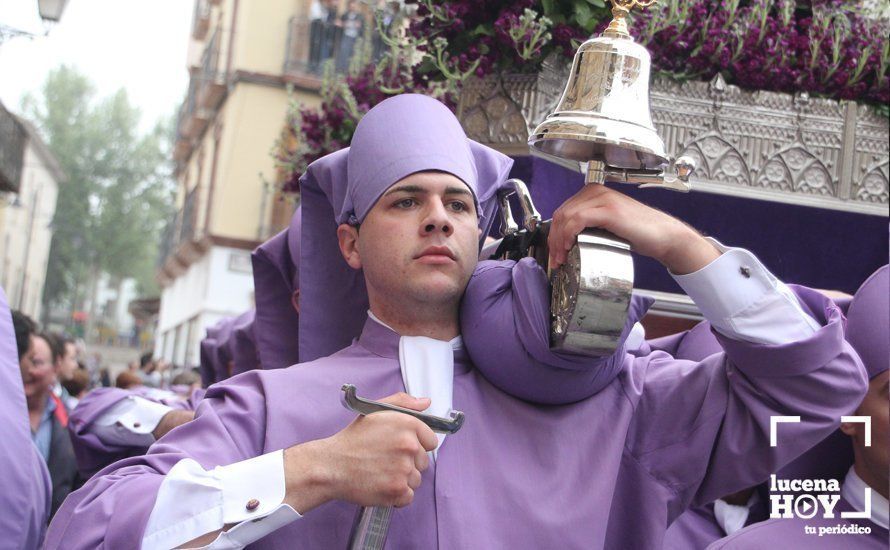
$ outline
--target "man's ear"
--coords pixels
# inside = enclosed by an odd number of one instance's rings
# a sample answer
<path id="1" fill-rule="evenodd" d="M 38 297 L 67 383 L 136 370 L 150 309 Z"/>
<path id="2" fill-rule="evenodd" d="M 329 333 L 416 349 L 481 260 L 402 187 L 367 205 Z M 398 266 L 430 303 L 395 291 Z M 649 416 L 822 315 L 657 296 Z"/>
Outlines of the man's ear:
<path id="1" fill-rule="evenodd" d="M 844 422 L 840 424 L 840 430 L 846 435 L 851 437 L 855 437 L 857 431 L 857 427 L 862 424 L 856 423 L 852 423 Z"/>
<path id="2" fill-rule="evenodd" d="M 358 228 L 348 224 L 342 224 L 338 226 L 337 232 L 339 247 L 344 258 L 348 265 L 354 269 L 361 269 L 362 265 L 358 248 Z"/>

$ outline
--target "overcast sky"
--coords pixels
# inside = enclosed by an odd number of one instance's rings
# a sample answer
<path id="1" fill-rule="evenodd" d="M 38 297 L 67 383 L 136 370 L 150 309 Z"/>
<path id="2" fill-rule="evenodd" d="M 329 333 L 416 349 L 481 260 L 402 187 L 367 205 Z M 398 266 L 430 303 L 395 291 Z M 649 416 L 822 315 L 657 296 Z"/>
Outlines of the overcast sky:
<path id="1" fill-rule="evenodd" d="M 121 87 L 125 87 L 132 103 L 140 107 L 143 113 L 142 126 L 146 130 L 160 117 L 169 115 L 180 103 L 187 86 L 186 54 L 193 8 L 193 0 L 68 0 L 61 22 L 52 27 L 47 37 L 18 37 L 0 42 L 0 100 L 10 111 L 19 112 L 20 100 L 26 91 L 37 91 L 51 70 L 62 63 L 74 65 L 94 82 L 99 97 L 110 95 Z M 43 33 L 43 27 L 37 13 L 37 0 L 0 0 L 0 25 Z"/>

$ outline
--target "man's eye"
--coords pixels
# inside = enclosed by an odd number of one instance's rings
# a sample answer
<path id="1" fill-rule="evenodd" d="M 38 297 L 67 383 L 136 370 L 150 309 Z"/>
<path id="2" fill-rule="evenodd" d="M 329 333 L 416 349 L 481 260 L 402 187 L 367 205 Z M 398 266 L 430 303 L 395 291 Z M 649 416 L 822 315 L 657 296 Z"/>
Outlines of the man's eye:
<path id="1" fill-rule="evenodd" d="M 407 198 L 397 201 L 395 204 L 396 207 L 401 208 L 409 208 L 415 205 L 416 203 L 415 199 L 411 198 Z"/>
<path id="2" fill-rule="evenodd" d="M 450 206 L 453 211 L 460 212 L 466 211 L 468 209 L 467 204 L 461 201 L 451 201 Z"/>

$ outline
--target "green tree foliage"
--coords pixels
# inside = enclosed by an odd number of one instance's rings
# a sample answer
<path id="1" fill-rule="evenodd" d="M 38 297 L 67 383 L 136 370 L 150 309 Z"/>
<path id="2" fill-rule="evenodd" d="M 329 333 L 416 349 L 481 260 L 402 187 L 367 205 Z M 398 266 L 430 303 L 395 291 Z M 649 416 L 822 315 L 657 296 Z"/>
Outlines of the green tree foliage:
<path id="1" fill-rule="evenodd" d="M 74 68 L 63 65 L 51 72 L 39 93 L 26 96 L 22 105 L 25 116 L 36 124 L 69 180 L 60 187 L 53 227 L 54 235 L 50 251 L 44 300 L 48 304 L 80 308 L 99 274 L 106 273 L 114 280 L 135 277 L 143 292 L 156 292 L 154 269 L 161 229 L 171 215 L 173 198 L 170 156 L 172 120 L 160 122 L 148 133 L 140 132 L 140 111 L 129 100 L 124 90 L 102 99 L 97 98 L 93 84 Z"/>

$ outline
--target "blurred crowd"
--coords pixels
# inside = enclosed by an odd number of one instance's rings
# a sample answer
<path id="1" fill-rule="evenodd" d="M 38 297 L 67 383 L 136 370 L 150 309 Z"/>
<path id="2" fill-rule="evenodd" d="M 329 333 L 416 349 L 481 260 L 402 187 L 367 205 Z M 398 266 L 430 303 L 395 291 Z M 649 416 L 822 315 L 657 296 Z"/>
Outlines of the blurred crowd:
<path id="1" fill-rule="evenodd" d="M 102 364 L 102 356 L 97 353 L 87 358 L 85 343 L 62 333 L 43 331 L 35 321 L 20 311 L 12 310 L 12 317 L 19 363 L 33 441 L 47 465 L 52 483 L 52 515 L 70 492 L 80 486 L 86 478 L 78 473 L 78 465 L 68 432 L 69 416 L 83 399 L 98 388 L 114 387 L 123 390 L 138 391 L 158 400 L 178 401 L 187 399 L 193 390 L 201 387 L 201 380 L 197 370 L 177 367 L 162 360 L 154 360 L 151 353 L 146 353 L 114 376 L 110 367 Z"/>

